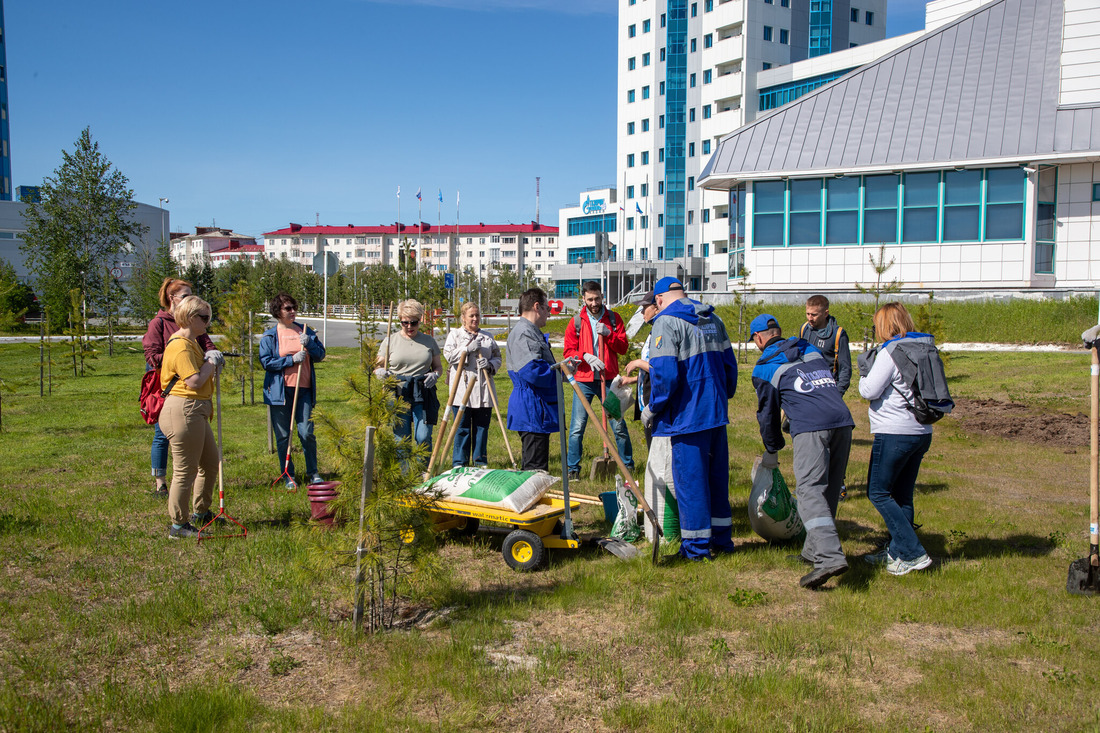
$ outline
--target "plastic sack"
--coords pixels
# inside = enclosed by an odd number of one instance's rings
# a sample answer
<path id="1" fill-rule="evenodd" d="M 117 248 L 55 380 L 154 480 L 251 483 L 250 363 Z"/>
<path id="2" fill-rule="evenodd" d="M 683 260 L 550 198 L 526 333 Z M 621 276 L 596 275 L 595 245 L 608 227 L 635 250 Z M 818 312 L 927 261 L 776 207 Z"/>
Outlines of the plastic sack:
<path id="1" fill-rule="evenodd" d="M 761 457 L 757 457 L 752 468 L 752 483 L 748 504 L 749 521 L 752 528 L 758 535 L 767 540 L 780 542 L 792 539 L 803 533 L 804 528 L 797 511 L 796 501 L 792 496 L 779 469 L 775 468 L 769 469 L 760 467 Z"/>
<path id="2" fill-rule="evenodd" d="M 618 507 L 618 512 L 610 533 L 611 537 L 629 542 L 633 542 L 640 538 L 641 534 L 637 519 L 637 501 L 632 492 L 627 489 L 621 476 L 616 476 L 616 495 Z"/>
<path id="3" fill-rule="evenodd" d="M 656 515 L 663 531 L 663 540 L 667 542 L 680 540 L 680 527 L 677 501 L 673 481 L 671 466 L 671 439 L 666 436 L 653 436 L 651 443 L 645 473 L 645 498 Z M 654 538 L 654 530 L 651 521 L 644 521 L 645 536 L 651 543 Z"/>
<path id="4" fill-rule="evenodd" d="M 451 501 L 508 510 L 517 513 L 525 512 L 535 505 L 560 478 L 538 471 L 515 471 L 503 469 L 488 469 L 457 467 L 443 473 L 420 486 L 442 491 L 442 498 Z"/>
<path id="5" fill-rule="evenodd" d="M 603 406 L 608 417 L 619 420 L 623 418 L 623 405 L 632 405 L 632 390 L 622 384 L 622 378 L 618 374 L 612 381 L 603 402 Z"/>

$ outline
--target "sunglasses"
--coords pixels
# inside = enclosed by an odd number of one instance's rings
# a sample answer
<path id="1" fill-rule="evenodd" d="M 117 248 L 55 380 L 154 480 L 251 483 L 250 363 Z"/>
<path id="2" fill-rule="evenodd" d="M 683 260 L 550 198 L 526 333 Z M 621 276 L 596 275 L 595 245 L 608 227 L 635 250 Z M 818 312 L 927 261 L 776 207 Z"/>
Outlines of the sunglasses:
<path id="1" fill-rule="evenodd" d="M 288 305 L 283 307 L 283 311 L 286 312 L 296 312 L 296 306 Z"/>
<path id="2" fill-rule="evenodd" d="M 199 318 L 205 322 L 205 323 L 209 323 L 211 316 L 210 314 L 197 314 L 196 318 Z"/>
<path id="3" fill-rule="evenodd" d="M 420 322 L 419 320 L 415 320 L 407 321 L 404 320 L 400 321 L 401 325 L 406 326 L 418 326 Z"/>

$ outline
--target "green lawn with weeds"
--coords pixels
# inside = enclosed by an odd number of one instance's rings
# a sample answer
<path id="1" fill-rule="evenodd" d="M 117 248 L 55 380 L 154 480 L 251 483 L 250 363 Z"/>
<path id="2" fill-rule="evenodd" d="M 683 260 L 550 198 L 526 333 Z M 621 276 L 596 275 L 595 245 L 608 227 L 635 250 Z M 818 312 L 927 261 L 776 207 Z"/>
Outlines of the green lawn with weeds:
<path id="1" fill-rule="evenodd" d="M 95 361 L 92 376 L 66 379 L 45 399 L 37 395 L 37 351 L 25 346 L 0 346 L 5 380 L 18 391 L 3 395 L 0 440 L 0 730 L 375 730 L 688 731 L 709 730 L 875 731 L 1100 730 L 1100 600 L 1065 593 L 1068 564 L 1087 553 L 1088 439 L 1015 439 L 977 428 L 964 409 L 940 422 L 920 475 L 916 507 L 921 539 L 938 562 L 932 569 L 896 578 L 859 560 L 886 532 L 864 492 L 869 444 L 866 407 L 852 388 L 848 398 L 857 426 L 848 475 L 849 499 L 840 505 L 838 524 L 852 570 L 817 593 L 796 586 L 803 567 L 785 559 L 798 548 L 769 546 L 750 532 L 746 512 L 751 462 L 760 449 L 748 368 L 730 408 L 731 488 L 738 553 L 706 564 L 650 563 L 647 550 L 629 563 L 597 550 L 553 551 L 548 569 L 528 574 L 513 573 L 500 557 L 501 535 L 483 532 L 470 539 L 444 538 L 440 550 L 444 572 L 409 585 L 402 629 L 378 635 L 356 635 L 350 624 L 354 577 L 345 560 L 354 547 L 355 526 L 328 533 L 310 525 L 306 495 L 270 489 L 279 461 L 266 451 L 264 407 L 241 404 L 239 388 L 222 393 L 227 507 L 249 527 L 248 538 L 202 543 L 168 540 L 165 502 L 149 495 L 149 428 L 141 422 L 135 405 L 143 364 L 137 351 Z M 957 398 L 1016 405 L 1025 417 L 1060 414 L 1068 426 L 1089 411 L 1087 354 L 955 354 L 947 366 Z M 318 369 L 321 411 L 350 416 L 341 378 L 357 367 L 357 352 L 336 348 Z M 576 516 L 581 534 L 607 533 L 600 508 L 585 505 Z M 495 423 L 489 460 L 503 467 L 506 455 Z M 610 487 L 582 479 L 573 490 L 592 495 Z M 640 470 L 646 450 L 636 423 L 631 425 Z M 589 429 L 584 470 L 599 443 Z M 789 447 L 779 458 L 791 483 Z M 505 401 L 511 384 L 501 377 L 498 390 Z M 560 466 L 554 439 L 551 470 Z"/>

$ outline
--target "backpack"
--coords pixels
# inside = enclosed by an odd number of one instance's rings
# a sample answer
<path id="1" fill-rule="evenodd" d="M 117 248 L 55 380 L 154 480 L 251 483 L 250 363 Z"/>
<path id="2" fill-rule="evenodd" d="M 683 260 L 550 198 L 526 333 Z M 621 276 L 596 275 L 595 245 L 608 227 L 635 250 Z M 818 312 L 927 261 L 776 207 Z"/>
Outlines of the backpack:
<path id="1" fill-rule="evenodd" d="M 918 386 L 915 384 L 910 387 L 913 393 L 913 399 L 911 402 L 896 386 L 892 385 L 895 390 L 902 396 L 906 403 L 906 409 L 910 411 L 918 422 L 923 425 L 930 425 L 940 420 L 947 413 L 929 404 L 921 395 Z"/>
<path id="2" fill-rule="evenodd" d="M 839 370 L 839 337 L 844 333 L 844 329 L 838 324 L 834 339 L 833 349 L 834 355 L 832 369 L 834 375 L 837 375 Z M 807 337 L 811 330 L 809 322 L 803 324 L 800 330 L 800 338 L 809 341 Z"/>
<path id="3" fill-rule="evenodd" d="M 902 378 L 914 395 L 911 401 L 895 387 L 905 400 L 907 408 L 921 424 L 929 425 L 935 423 L 954 409 L 954 402 L 950 395 L 942 360 L 931 336 L 924 334 L 911 334 L 909 338 L 893 341 L 886 344 Z"/>
<path id="4" fill-rule="evenodd" d="M 581 331 L 581 323 L 580 319 L 583 314 L 584 316 L 584 307 L 582 310 L 574 315 L 572 319 L 572 324 L 577 335 L 578 341 L 579 342 Z M 615 312 L 609 308 L 605 308 L 608 313 L 612 331 L 614 331 L 617 326 L 616 319 L 620 318 Z"/>
<path id="5" fill-rule="evenodd" d="M 166 398 L 179 378 L 178 374 L 174 376 L 163 390 L 159 390 L 160 378 L 160 369 L 153 369 L 146 372 L 142 379 L 139 397 L 139 405 L 141 414 L 146 424 L 152 425 L 157 423 Z"/>

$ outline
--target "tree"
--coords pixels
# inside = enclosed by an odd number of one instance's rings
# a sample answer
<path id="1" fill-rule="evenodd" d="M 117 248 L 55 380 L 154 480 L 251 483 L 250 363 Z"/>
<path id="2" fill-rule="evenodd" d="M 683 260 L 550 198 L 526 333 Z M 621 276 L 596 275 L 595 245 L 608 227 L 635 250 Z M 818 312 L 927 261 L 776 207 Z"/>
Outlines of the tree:
<path id="1" fill-rule="evenodd" d="M 178 278 L 178 265 L 172 258 L 167 244 L 162 239 L 152 251 L 143 250 L 137 253 L 129 282 L 128 303 L 132 315 L 142 321 L 151 321 L 160 308 L 159 291 L 165 278 Z"/>
<path id="2" fill-rule="evenodd" d="M 39 292 L 57 326 L 62 326 L 70 305 L 70 291 L 77 288 L 93 305 L 104 304 L 110 319 L 115 296 L 110 269 L 114 255 L 130 245 L 130 238 L 141 238 L 145 228 L 130 217 L 136 207 L 127 177 L 112 166 L 92 139 L 89 128 L 84 128 L 76 142 L 73 152 L 62 150 L 63 163 L 52 175 L 44 179 L 40 191 L 40 202 L 28 201 L 24 214 L 26 229 L 21 247 L 28 268 L 35 277 Z"/>
<path id="3" fill-rule="evenodd" d="M 13 265 L 4 261 L 0 261 L 0 330 L 9 330 L 15 327 L 26 315 L 37 315 L 37 308 L 31 288 L 25 284 L 19 281 Z"/>
<path id="4" fill-rule="evenodd" d="M 889 283 L 883 284 L 883 278 L 886 273 L 896 263 L 896 258 L 892 257 L 886 262 L 886 247 L 883 243 L 879 249 L 877 259 L 873 254 L 868 254 L 869 262 L 876 275 L 875 285 L 865 286 L 859 283 L 853 284 L 859 293 L 872 295 L 873 301 L 873 307 L 870 313 L 864 312 L 859 313 L 865 317 L 870 325 L 864 327 L 864 349 L 869 348 L 876 340 L 873 323 L 873 315 L 878 310 L 880 301 L 882 296 L 900 292 L 904 284 L 896 278 L 892 279 Z"/>

